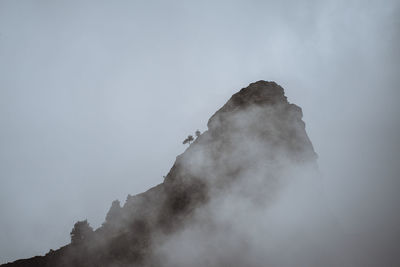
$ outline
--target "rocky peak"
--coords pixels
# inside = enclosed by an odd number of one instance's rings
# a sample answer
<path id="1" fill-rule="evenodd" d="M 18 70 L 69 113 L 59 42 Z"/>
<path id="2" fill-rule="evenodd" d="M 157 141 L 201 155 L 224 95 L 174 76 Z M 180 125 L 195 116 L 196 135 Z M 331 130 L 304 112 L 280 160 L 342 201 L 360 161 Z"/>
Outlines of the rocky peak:
<path id="1" fill-rule="evenodd" d="M 210 119 L 208 123 L 208 127 L 212 128 L 215 118 L 225 113 L 233 112 L 244 109 L 251 106 L 274 105 L 281 103 L 286 104 L 288 100 L 284 94 L 284 89 L 280 86 L 274 82 L 270 82 L 261 80 L 256 82 L 252 83 L 247 87 L 242 89 L 237 93 L 232 96 L 227 103 L 214 114 Z"/>
<path id="2" fill-rule="evenodd" d="M 207 131 L 202 134 L 179 156 L 162 183 L 141 194 L 134 196 L 128 196 L 126 203 L 121 207 L 119 201 L 114 201 L 105 222 L 90 239 L 79 245 L 70 244 L 46 256 L 35 259 L 41 263 L 37 265 L 34 260 L 23 261 L 24 266 L 140 266 L 159 266 L 152 254 L 155 247 L 160 245 L 153 242 L 154 235 L 161 235 L 163 240 L 186 225 L 194 222 L 190 220 L 198 208 L 202 207 L 225 192 L 233 192 L 232 185 L 239 182 L 240 193 L 254 196 L 262 201 L 271 197 L 277 185 L 283 170 L 297 163 L 315 162 L 316 155 L 305 131 L 301 109 L 287 101 L 283 88 L 274 82 L 258 81 L 241 90 L 230 98 L 227 103 L 210 118 Z M 234 193 L 228 193 L 235 199 Z M 23 266 L 17 264 L 12 266 Z"/>

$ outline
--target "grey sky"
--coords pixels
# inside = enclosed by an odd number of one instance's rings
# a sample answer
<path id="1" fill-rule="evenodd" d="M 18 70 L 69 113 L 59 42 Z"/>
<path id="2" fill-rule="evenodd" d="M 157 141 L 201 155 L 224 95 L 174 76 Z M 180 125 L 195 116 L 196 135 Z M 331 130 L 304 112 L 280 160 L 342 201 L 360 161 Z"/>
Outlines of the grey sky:
<path id="1" fill-rule="evenodd" d="M 205 130 L 208 118 L 238 90 L 257 80 L 273 80 L 285 88 L 289 101 L 302 107 L 308 133 L 318 154 L 326 192 L 333 212 L 346 231 L 360 235 L 371 230 L 378 238 L 399 235 L 398 203 L 400 143 L 399 96 L 399 63 L 400 5 L 399 1 L 181 1 L 23 1 L 1 0 L 0 8 L 0 263 L 44 253 L 67 243 L 74 222 L 86 218 L 95 227 L 100 226 L 113 199 L 124 201 L 127 195 L 141 192 L 159 183 L 172 165 L 176 156 L 184 150 L 183 139 L 197 129 Z M 383 232 L 374 229 L 388 229 Z"/>

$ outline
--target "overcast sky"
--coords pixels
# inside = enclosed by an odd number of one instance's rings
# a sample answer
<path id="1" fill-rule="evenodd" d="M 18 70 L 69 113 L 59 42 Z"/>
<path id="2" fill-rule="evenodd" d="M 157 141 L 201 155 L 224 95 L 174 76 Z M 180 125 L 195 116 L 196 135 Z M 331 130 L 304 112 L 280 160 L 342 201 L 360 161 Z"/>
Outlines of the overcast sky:
<path id="1" fill-rule="evenodd" d="M 332 1 L 150 1 L 26 1 L 0 0 L 0 263 L 44 253 L 68 243 L 74 222 L 85 219 L 95 228 L 100 226 L 113 199 L 124 201 L 127 195 L 139 193 L 161 182 L 177 156 L 184 151 L 183 139 L 197 129 L 205 130 L 208 118 L 228 100 L 231 95 L 252 82 L 259 80 L 272 80 L 284 87 L 289 101 L 302 107 L 307 131 L 319 156 L 319 163 L 330 208 L 346 232 L 362 235 L 372 230 L 378 238 L 399 237 L 398 194 L 400 187 L 400 118 L 399 98 L 400 66 L 400 2 L 395 0 L 377 1 L 336 0 Z M 375 229 L 388 229 L 383 233 Z"/>

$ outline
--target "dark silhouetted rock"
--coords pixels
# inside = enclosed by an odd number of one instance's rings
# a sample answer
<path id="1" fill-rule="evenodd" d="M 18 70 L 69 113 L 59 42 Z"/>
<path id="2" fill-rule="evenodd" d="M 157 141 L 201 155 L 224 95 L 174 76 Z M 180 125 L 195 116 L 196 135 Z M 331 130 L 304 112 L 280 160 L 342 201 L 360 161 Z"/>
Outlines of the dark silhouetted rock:
<path id="1" fill-rule="evenodd" d="M 121 208 L 119 202 L 113 202 L 105 222 L 89 239 L 78 237 L 79 245 L 71 244 L 49 253 L 42 257 L 36 257 L 3 265 L 11 267 L 28 266 L 68 267 L 73 266 L 161 266 L 159 259 L 154 259 L 155 247 L 170 235 L 190 223 L 197 209 L 205 205 L 224 192 L 233 192 L 231 185 L 240 180 L 242 187 L 237 194 L 247 194 L 246 181 L 265 180 L 269 186 L 258 185 L 259 192 L 255 198 L 257 202 L 269 198 L 279 186 L 279 177 L 288 165 L 307 163 L 314 164 L 317 156 L 306 133 L 301 110 L 298 106 L 288 103 L 282 88 L 274 82 L 258 81 L 241 90 L 230 98 L 228 102 L 213 115 L 208 122 L 208 131 L 195 133 L 197 137 L 184 153 L 178 156 L 174 164 L 162 183 L 141 194 L 129 197 Z"/>

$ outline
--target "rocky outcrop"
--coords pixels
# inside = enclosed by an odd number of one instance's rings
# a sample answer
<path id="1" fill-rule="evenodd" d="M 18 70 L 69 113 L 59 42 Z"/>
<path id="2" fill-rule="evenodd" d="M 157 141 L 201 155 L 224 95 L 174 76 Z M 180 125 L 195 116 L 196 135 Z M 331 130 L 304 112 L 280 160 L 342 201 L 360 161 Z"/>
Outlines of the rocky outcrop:
<path id="1" fill-rule="evenodd" d="M 197 211 L 203 207 L 209 206 L 212 201 L 229 192 L 230 197 L 240 194 L 252 197 L 263 203 L 274 195 L 281 185 L 280 179 L 284 179 L 287 167 L 302 164 L 315 164 L 316 154 L 306 133 L 301 108 L 288 102 L 283 89 L 274 82 L 258 81 L 241 90 L 230 98 L 228 102 L 213 115 L 208 122 L 208 130 L 203 133 L 178 157 L 162 184 L 158 185 L 143 193 L 133 196 L 129 196 L 122 208 L 118 202 L 114 202 L 107 216 L 105 223 L 83 242 L 78 244 L 71 244 L 43 256 L 14 262 L 4 266 L 119 266 L 158 266 L 163 265 L 157 257 L 158 247 L 170 236 L 191 224 Z M 254 186 L 258 190 L 254 194 Z"/>

